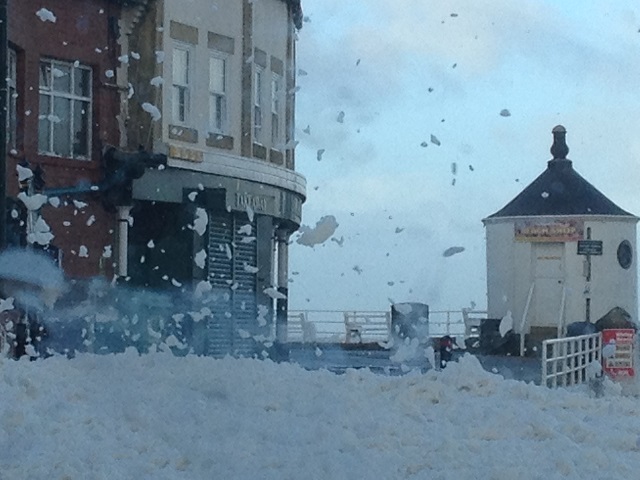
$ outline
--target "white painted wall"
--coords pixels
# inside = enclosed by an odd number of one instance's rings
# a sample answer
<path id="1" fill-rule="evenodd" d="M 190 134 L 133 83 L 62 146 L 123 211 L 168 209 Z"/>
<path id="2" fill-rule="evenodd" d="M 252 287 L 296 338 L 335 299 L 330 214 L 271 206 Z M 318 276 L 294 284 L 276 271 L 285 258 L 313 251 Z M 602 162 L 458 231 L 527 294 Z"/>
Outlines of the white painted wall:
<path id="1" fill-rule="evenodd" d="M 585 221 L 585 229 L 590 226 L 592 230 L 592 239 L 603 240 L 603 256 L 592 256 L 592 286 L 591 290 L 592 298 L 592 319 L 596 320 L 616 306 L 620 306 L 630 313 L 634 320 L 638 320 L 637 299 L 637 266 L 638 256 L 636 238 L 636 219 L 632 218 L 626 221 L 612 220 Z M 623 240 L 627 240 L 631 243 L 633 252 L 633 263 L 629 269 L 623 269 L 619 264 L 617 258 L 617 247 Z"/>
<path id="2" fill-rule="evenodd" d="M 487 294 L 488 318 L 501 318 L 510 310 L 514 318 L 519 318 L 520 313 L 516 311 L 515 264 L 515 243 L 513 239 L 513 223 L 508 221 L 493 222 L 486 225 Z"/>
<path id="3" fill-rule="evenodd" d="M 577 254 L 577 242 L 566 242 L 549 251 L 551 256 L 561 255 L 562 283 L 566 289 L 565 322 L 584 321 L 586 315 L 585 298 L 591 297 L 591 321 L 594 322 L 616 306 L 622 307 L 637 321 L 637 274 L 636 229 L 637 217 L 595 217 L 573 217 L 584 221 L 585 239 L 587 228 L 591 228 L 591 239 L 603 241 L 603 256 L 591 256 L 592 268 L 592 282 L 587 282 L 585 276 L 586 257 Z M 517 325 L 521 321 L 530 288 L 536 275 L 537 252 L 542 251 L 529 242 L 516 242 L 514 234 L 515 218 L 485 219 L 486 230 L 488 318 L 500 318 L 510 310 Z M 531 326 L 546 326 L 555 324 L 552 304 L 546 314 L 540 311 L 541 307 L 535 296 L 528 312 Z M 623 270 L 617 259 L 617 247 L 624 239 L 630 242 L 634 255 L 631 267 Z M 548 220 L 554 217 L 540 217 L 541 220 Z"/>

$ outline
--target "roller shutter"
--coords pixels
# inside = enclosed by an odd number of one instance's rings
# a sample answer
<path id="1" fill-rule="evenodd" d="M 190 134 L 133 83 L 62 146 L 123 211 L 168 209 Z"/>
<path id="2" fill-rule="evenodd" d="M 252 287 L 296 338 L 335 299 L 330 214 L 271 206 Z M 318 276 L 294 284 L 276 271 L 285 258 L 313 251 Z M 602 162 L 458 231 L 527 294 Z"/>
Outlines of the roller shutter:
<path id="1" fill-rule="evenodd" d="M 214 301 L 211 308 L 213 316 L 209 318 L 207 325 L 207 351 L 209 355 L 218 358 L 230 354 L 234 356 L 251 356 L 256 353 L 256 346 L 253 337 L 257 333 L 256 290 L 256 280 L 255 269 L 257 261 L 257 243 L 255 239 L 255 220 L 250 223 L 245 214 L 221 213 L 209 212 L 208 233 L 208 278 L 214 290 Z"/>

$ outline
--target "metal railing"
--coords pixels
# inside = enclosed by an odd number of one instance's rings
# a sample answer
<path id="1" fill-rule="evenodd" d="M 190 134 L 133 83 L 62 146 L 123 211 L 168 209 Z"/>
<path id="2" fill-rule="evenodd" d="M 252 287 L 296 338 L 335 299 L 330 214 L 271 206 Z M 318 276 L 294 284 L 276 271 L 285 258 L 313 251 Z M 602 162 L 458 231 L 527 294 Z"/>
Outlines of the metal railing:
<path id="1" fill-rule="evenodd" d="M 298 343 L 384 343 L 391 340 L 391 311 L 293 310 L 289 310 L 288 318 L 287 338 L 289 342 Z M 463 342 L 468 335 L 469 329 L 465 322 L 466 318 L 476 319 L 473 317 L 487 313 L 483 311 L 464 310 L 443 310 L 439 311 L 430 311 L 428 322 L 430 336 L 435 337 L 449 335 Z"/>
<path id="2" fill-rule="evenodd" d="M 363 343 L 363 336 L 378 342 L 387 342 L 390 340 L 391 324 L 391 312 L 368 312 L 348 311 L 344 312 L 345 338 L 346 343 Z"/>
<path id="3" fill-rule="evenodd" d="M 568 386 L 580 384 L 589 380 L 588 367 L 594 361 L 601 362 L 601 348 L 602 338 L 600 333 L 573 337 L 544 340 L 542 344 L 542 369 L 541 384 L 549 387 Z"/>

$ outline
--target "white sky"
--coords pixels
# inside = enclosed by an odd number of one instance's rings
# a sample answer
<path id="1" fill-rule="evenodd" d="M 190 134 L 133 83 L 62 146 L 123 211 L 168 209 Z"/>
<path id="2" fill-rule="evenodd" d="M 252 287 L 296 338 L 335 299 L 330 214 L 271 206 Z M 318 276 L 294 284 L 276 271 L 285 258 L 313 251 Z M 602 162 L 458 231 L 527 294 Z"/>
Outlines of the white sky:
<path id="1" fill-rule="evenodd" d="M 0 477 L 10 479 L 152 479 L 156 480 L 243 479 L 345 479 L 362 478 L 452 480 L 633 479 L 640 470 L 640 415 L 637 398 L 620 396 L 615 385 L 608 383 L 604 398 L 594 398 L 585 387 L 553 390 L 503 378 L 483 370 L 471 355 L 439 372 L 393 377 L 352 370 L 341 376 L 324 371 L 309 372 L 291 364 L 277 364 L 267 361 L 224 359 L 191 356 L 179 358 L 168 353 L 139 356 L 135 351 L 117 355 L 82 355 L 70 361 L 60 357 L 35 362 L 0 359 Z"/>
<path id="2" fill-rule="evenodd" d="M 635 2 L 508 0 L 387 1 L 381 0 L 303 0 L 305 21 L 297 46 L 298 75 L 297 116 L 297 169 L 308 178 L 308 199 L 303 208 L 303 223 L 312 227 L 323 215 L 335 215 L 338 225 L 334 239 L 314 248 L 295 244 L 291 247 L 290 309 L 387 309 L 390 301 L 421 301 L 436 309 L 458 309 L 473 302 L 479 307 L 486 306 L 485 252 L 482 219 L 504 206 L 546 168 L 555 124 L 565 125 L 571 158 L 577 171 L 623 209 L 640 215 L 639 170 L 636 166 L 640 145 L 636 126 L 640 117 L 638 80 L 640 76 L 640 6 Z M 441 254 L 451 246 L 464 246 L 465 251 L 446 258 Z M 434 134 L 442 145 L 438 146 L 429 141 Z M 499 115 L 506 108 L 512 116 Z M 318 161 L 318 149 L 326 150 Z M 344 111 L 343 123 L 336 119 Z"/>

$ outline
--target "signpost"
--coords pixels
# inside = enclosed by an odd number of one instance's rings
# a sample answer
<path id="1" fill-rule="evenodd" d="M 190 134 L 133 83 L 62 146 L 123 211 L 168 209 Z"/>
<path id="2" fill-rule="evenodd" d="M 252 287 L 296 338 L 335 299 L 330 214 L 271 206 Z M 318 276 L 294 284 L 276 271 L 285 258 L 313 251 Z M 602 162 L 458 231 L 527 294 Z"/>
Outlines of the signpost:
<path id="1" fill-rule="evenodd" d="M 587 227 L 587 240 L 578 240 L 577 245 L 577 255 L 586 255 L 586 276 L 587 286 L 584 292 L 589 292 L 592 272 L 591 255 L 602 255 L 603 247 L 603 242 L 600 240 L 591 240 L 591 228 Z M 591 298 L 587 297 L 585 300 L 586 303 L 585 308 L 585 320 L 590 323 L 591 303 Z"/>

